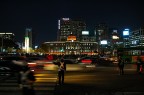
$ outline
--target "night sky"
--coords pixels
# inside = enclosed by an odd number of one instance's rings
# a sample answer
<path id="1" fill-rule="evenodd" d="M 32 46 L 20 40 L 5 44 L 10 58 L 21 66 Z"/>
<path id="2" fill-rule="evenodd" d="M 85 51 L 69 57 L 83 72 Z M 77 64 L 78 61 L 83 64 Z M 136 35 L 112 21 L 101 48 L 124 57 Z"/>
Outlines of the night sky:
<path id="1" fill-rule="evenodd" d="M 142 26 L 144 26 L 144 10 L 143 1 L 141 0 L 137 0 L 133 1 L 129 0 L 0 0 L 0 32 L 11 32 L 15 33 L 16 39 L 18 42 L 22 42 L 24 33 L 26 27 L 32 27 L 33 31 L 36 35 L 36 43 L 39 44 L 46 41 L 56 41 L 57 27 L 58 27 L 57 23 L 58 19 L 65 17 L 68 17 L 72 19 L 76 19 L 80 18 L 82 19 L 86 22 L 87 26 L 87 30 L 88 30 L 93 33 L 95 25 L 99 23 L 106 23 L 109 27 L 113 27 L 117 28 L 121 30 L 125 28 L 136 29 Z"/>

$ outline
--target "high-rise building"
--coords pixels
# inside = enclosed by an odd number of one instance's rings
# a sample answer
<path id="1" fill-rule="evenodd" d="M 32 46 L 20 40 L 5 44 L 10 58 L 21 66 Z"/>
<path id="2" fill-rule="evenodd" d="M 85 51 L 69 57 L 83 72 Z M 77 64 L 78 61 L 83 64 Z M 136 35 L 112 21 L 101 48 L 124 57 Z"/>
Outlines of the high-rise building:
<path id="1" fill-rule="evenodd" d="M 58 20 L 58 27 L 57 40 L 60 41 L 66 41 L 68 36 L 72 34 L 73 35 L 77 37 L 77 41 L 80 41 L 82 36 L 82 31 L 85 31 L 86 29 L 86 25 L 84 21 L 80 20 L 73 20 L 69 18 L 60 18 L 62 19 Z"/>
<path id="2" fill-rule="evenodd" d="M 100 44 L 102 40 L 108 40 L 109 38 L 109 34 L 108 36 L 109 31 L 108 26 L 104 23 L 100 23 L 102 24 L 98 24 L 96 27 L 95 31 L 96 33 L 95 32 L 96 37 L 96 41 Z"/>
<path id="3" fill-rule="evenodd" d="M 102 53 L 102 54 L 106 51 L 108 50 L 105 50 L 109 48 L 108 47 L 110 40 L 109 42 L 110 38 L 109 29 L 107 25 L 105 23 L 101 23 L 97 25 L 96 25 L 95 29 L 95 33 L 96 41 L 97 42 L 99 47 L 98 46 L 98 51 Z"/>

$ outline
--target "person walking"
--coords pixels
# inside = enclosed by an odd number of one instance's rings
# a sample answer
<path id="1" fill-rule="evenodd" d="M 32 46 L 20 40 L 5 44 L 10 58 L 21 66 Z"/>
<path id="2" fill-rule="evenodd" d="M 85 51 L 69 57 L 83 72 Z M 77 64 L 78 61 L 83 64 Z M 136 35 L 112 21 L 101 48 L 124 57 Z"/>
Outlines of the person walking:
<path id="1" fill-rule="evenodd" d="M 59 85 L 64 84 L 64 76 L 66 69 L 66 62 L 65 64 L 64 59 L 61 59 L 61 60 L 58 65 L 58 81 Z"/>
<path id="2" fill-rule="evenodd" d="M 33 72 L 32 72 L 28 66 L 24 66 L 20 72 L 19 71 L 18 79 L 18 83 L 20 87 L 21 90 L 22 88 L 22 95 L 35 95 L 34 86 L 35 85 L 33 85 L 36 80 L 36 79 Z"/>
<path id="3" fill-rule="evenodd" d="M 124 73 L 124 59 L 121 58 L 123 57 L 119 56 L 118 59 L 118 63 L 119 71 L 120 75 L 123 75 Z"/>

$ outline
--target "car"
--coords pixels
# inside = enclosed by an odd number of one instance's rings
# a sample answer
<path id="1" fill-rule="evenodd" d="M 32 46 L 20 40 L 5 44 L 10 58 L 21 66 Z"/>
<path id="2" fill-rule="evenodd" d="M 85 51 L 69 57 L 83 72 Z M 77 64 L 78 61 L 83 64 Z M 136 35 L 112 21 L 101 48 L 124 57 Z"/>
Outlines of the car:
<path id="1" fill-rule="evenodd" d="M 85 56 L 87 57 L 83 57 L 78 60 L 77 61 L 78 64 L 93 64 L 97 63 L 97 58 L 89 56 Z"/>
<path id="2" fill-rule="evenodd" d="M 53 70 L 54 67 L 53 60 L 50 60 L 44 57 L 28 57 L 26 58 L 28 66 L 34 71 L 35 71 L 44 70 L 42 69 L 47 70 Z"/>

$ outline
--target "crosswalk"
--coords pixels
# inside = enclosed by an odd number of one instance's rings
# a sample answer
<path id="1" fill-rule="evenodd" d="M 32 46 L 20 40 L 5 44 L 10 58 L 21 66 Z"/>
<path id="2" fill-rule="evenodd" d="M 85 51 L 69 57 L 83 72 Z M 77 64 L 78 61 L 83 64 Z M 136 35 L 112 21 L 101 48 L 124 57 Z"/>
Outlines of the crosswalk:
<path id="1" fill-rule="evenodd" d="M 35 74 L 36 78 L 36 82 L 34 83 L 34 87 L 36 94 L 37 95 L 54 95 L 54 92 L 56 84 L 57 78 L 57 74 Z M 0 83 L 0 95 L 22 95 L 22 93 L 21 89 L 20 89 L 18 84 L 17 81 L 17 77 L 13 76 L 13 77 L 8 78 L 4 80 L 1 80 Z"/>
<path id="2" fill-rule="evenodd" d="M 45 73 L 47 74 L 36 74 L 36 81 L 34 85 L 35 87 L 36 95 L 54 95 L 54 92 L 56 84 L 57 78 L 57 74 L 49 74 Z"/>

